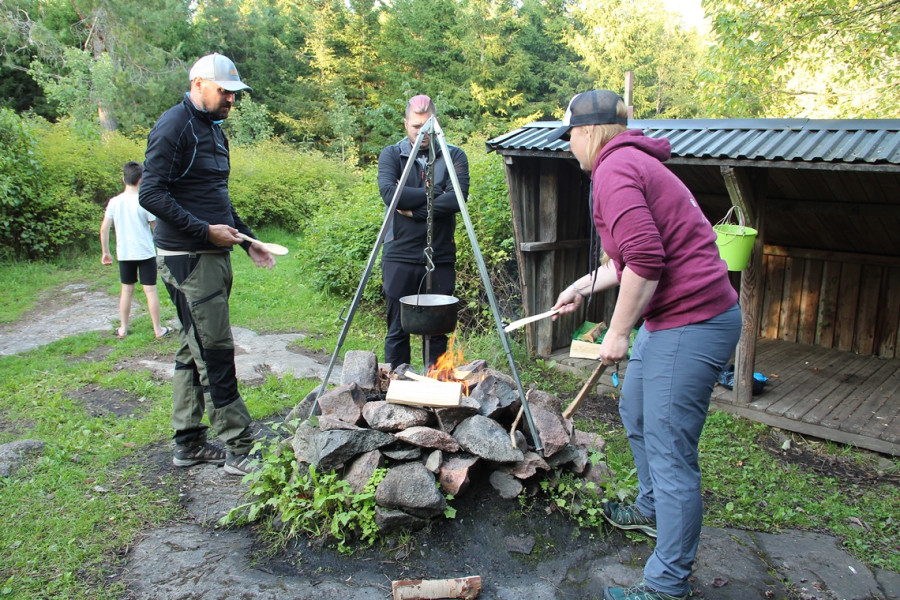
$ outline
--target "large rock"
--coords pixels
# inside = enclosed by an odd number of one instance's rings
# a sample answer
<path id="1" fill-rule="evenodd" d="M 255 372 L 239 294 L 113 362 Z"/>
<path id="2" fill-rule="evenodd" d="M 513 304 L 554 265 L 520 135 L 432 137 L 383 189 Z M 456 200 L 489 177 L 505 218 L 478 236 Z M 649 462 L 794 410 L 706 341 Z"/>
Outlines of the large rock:
<path id="1" fill-rule="evenodd" d="M 375 522 L 380 533 L 387 533 L 399 530 L 418 530 L 424 528 L 428 523 L 429 520 L 409 514 L 400 510 L 393 510 L 384 508 L 376 505 L 375 510 Z"/>
<path id="2" fill-rule="evenodd" d="M 42 452 L 44 447 L 44 442 L 37 440 L 27 439 L 25 440 L 20 440 L 0 445 L 0 477 L 9 477 L 13 472 L 17 470 L 24 458 L 29 454 Z"/>
<path id="3" fill-rule="evenodd" d="M 441 489 L 446 493 L 458 496 L 466 491 L 470 483 L 470 472 L 479 461 L 478 457 L 461 453 L 449 457 L 443 461 L 438 474 L 438 479 Z"/>
<path id="4" fill-rule="evenodd" d="M 490 461 L 501 463 L 515 462 L 523 460 L 524 455 L 518 448 L 513 447 L 509 435 L 498 422 L 481 415 L 474 415 L 461 423 L 454 431 L 453 436 L 465 451 Z"/>
<path id="5" fill-rule="evenodd" d="M 545 471 L 549 471 L 551 467 L 542 457 L 534 452 L 525 452 L 524 460 L 509 465 L 505 465 L 499 469 L 519 479 L 528 479 L 537 474 L 538 470 Z"/>
<path id="6" fill-rule="evenodd" d="M 366 403 L 365 393 L 355 382 L 325 391 L 319 399 L 319 407 L 321 416 L 326 417 L 354 425 L 361 423 L 363 407 Z"/>
<path id="7" fill-rule="evenodd" d="M 459 451 L 460 447 L 456 440 L 449 434 L 439 430 L 428 427 L 419 426 L 412 427 L 396 433 L 395 437 L 400 440 L 411 444 L 420 447 L 432 449 L 438 449 L 450 453 L 454 453 Z"/>
<path id="8" fill-rule="evenodd" d="M 309 446 L 302 454 L 308 457 L 307 462 L 313 465 L 320 471 L 326 471 L 339 468 L 356 456 L 379 448 L 395 442 L 395 438 L 390 434 L 378 431 L 365 429 L 356 431 L 340 430 L 320 431 L 315 434 L 309 442 Z M 295 433 L 294 442 L 295 458 L 302 460 L 297 451 L 297 437 Z"/>
<path id="9" fill-rule="evenodd" d="M 550 457 L 567 446 L 571 441 L 571 430 L 569 425 L 562 416 L 560 408 L 561 402 L 556 396 L 537 390 L 528 394 L 528 403 L 531 415 L 541 443 L 545 457 Z"/>
<path id="10" fill-rule="evenodd" d="M 345 353 L 343 361 L 341 376 L 341 383 L 345 385 L 351 383 L 355 383 L 363 390 L 367 392 L 372 392 L 376 390 L 377 386 L 377 379 L 378 365 L 377 358 L 374 352 L 351 350 Z"/>
<path id="11" fill-rule="evenodd" d="M 568 444 L 562 449 L 551 456 L 546 461 L 549 466 L 554 468 L 563 466 L 567 466 L 574 473 L 579 475 L 583 474 L 589 461 L 587 451 L 583 448 L 576 446 L 572 444 Z"/>
<path id="12" fill-rule="evenodd" d="M 491 485 L 497 492 L 502 499 L 513 499 L 521 493 L 523 486 L 518 479 L 507 473 L 500 471 L 493 471 L 488 478 Z"/>
<path id="13" fill-rule="evenodd" d="M 361 493 L 377 468 L 383 466 L 384 462 L 384 458 L 379 450 L 372 450 L 372 451 L 362 454 L 351 461 L 344 474 L 344 479 L 348 482 L 355 493 Z"/>
<path id="14" fill-rule="evenodd" d="M 411 427 L 427 425 L 431 418 L 431 414 L 426 410 L 422 408 L 390 403 L 383 401 L 367 402 L 363 408 L 363 417 L 370 427 L 377 430 L 391 432 L 404 430 Z"/>
<path id="15" fill-rule="evenodd" d="M 459 405 L 454 407 L 440 408 L 434 409 L 439 428 L 446 433 L 452 433 L 458 424 L 467 418 L 479 412 L 480 404 L 468 396 L 462 396 Z"/>
<path id="16" fill-rule="evenodd" d="M 426 469 L 423 464 L 416 462 L 401 465 L 390 469 L 376 490 L 375 499 L 377 504 L 388 509 L 398 509 L 418 517 L 429 518 L 442 514 L 446 507 L 446 500 L 436 487 L 434 475 Z"/>
<path id="17" fill-rule="evenodd" d="M 506 381 L 491 373 L 481 381 L 470 395 L 471 399 L 479 404 L 479 414 L 487 417 L 496 419 L 505 413 L 509 412 L 509 407 L 513 406 L 519 399 L 516 389 Z"/>

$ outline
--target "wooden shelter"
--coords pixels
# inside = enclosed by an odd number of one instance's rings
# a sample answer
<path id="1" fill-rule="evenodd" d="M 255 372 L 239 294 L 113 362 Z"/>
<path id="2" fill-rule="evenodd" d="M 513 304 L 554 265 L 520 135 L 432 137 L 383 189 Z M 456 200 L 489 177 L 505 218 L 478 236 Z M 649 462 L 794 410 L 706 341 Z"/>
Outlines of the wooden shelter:
<path id="1" fill-rule="evenodd" d="M 629 126 L 642 129 L 648 136 L 669 138 L 674 153 L 666 165 L 688 186 L 712 224 L 721 219 L 732 205 L 743 207 L 749 225 L 759 230 L 750 262 L 744 272 L 731 274 L 744 312 L 744 328 L 735 354 L 735 391 L 717 387 L 712 400 L 718 408 L 781 428 L 900 456 L 900 232 L 900 120 L 821 121 L 798 119 L 632 121 Z M 558 122 L 536 122 L 487 142 L 487 148 L 503 156 L 509 190 L 525 314 L 534 314 L 549 309 L 562 289 L 587 270 L 590 239 L 589 183 L 563 141 L 545 141 Z M 526 337 L 529 351 L 543 357 L 565 357 L 574 328 L 584 320 L 601 321 L 611 316 L 613 297 L 594 302 L 584 314 L 556 321 L 544 320 L 530 325 Z M 769 378 L 764 394 L 752 396 L 752 373 L 761 372 Z"/>

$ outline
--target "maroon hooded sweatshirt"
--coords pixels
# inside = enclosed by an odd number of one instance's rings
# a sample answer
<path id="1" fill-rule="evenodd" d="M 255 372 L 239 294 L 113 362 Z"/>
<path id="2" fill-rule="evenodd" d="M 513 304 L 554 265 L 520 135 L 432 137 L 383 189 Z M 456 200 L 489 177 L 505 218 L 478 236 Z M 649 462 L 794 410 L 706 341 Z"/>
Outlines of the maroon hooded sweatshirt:
<path id="1" fill-rule="evenodd" d="M 641 130 L 628 130 L 614 137 L 601 151 L 592 171 L 594 221 L 604 250 L 614 262 L 619 280 L 626 266 L 642 278 L 660 282 L 643 315 L 647 330 L 656 331 L 701 322 L 720 314 L 736 303 L 737 295 L 729 280 L 726 263 L 720 257 L 715 241 L 715 232 L 686 186 L 661 163 L 671 157 L 671 143 L 667 140 L 646 137 Z"/>

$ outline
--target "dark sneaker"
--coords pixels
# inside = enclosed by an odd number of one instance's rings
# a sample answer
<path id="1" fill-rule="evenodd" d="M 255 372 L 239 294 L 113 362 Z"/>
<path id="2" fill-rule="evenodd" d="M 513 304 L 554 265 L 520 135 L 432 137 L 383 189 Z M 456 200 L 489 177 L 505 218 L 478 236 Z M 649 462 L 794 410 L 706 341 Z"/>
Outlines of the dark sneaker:
<path id="1" fill-rule="evenodd" d="M 646 583 L 642 581 L 636 585 L 628 588 L 623 588 L 609 587 L 605 589 L 604 596 L 604 600 L 685 600 L 693 595 L 691 593 L 680 595 L 673 595 L 657 591 L 649 587 Z"/>
<path id="2" fill-rule="evenodd" d="M 259 470 L 258 461 L 249 454 L 233 454 L 229 453 L 225 461 L 224 471 L 229 474 L 239 476 L 243 476 L 255 471 Z"/>
<path id="3" fill-rule="evenodd" d="M 603 516 L 606 520 L 615 527 L 626 530 L 638 530 L 653 538 L 657 537 L 656 521 L 643 515 L 636 505 L 622 505 L 616 502 L 608 502 L 604 504 Z"/>
<path id="4" fill-rule="evenodd" d="M 190 444 L 186 445 L 176 444 L 173 460 L 173 464 L 178 467 L 187 467 L 195 465 L 199 463 L 209 463 L 218 465 L 222 465 L 226 459 L 226 454 L 225 450 L 208 442 Z"/>

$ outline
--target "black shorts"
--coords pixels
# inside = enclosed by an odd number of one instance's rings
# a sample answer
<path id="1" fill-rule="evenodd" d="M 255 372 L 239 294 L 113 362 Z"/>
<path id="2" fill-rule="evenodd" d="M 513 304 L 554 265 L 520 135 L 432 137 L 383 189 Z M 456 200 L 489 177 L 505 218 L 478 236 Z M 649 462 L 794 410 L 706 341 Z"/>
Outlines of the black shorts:
<path id="1" fill-rule="evenodd" d="M 127 285 L 134 285 L 138 280 L 138 272 L 140 275 L 140 283 L 145 286 L 152 286 L 157 284 L 157 265 L 156 256 L 139 261 L 119 261 L 120 283 Z"/>

